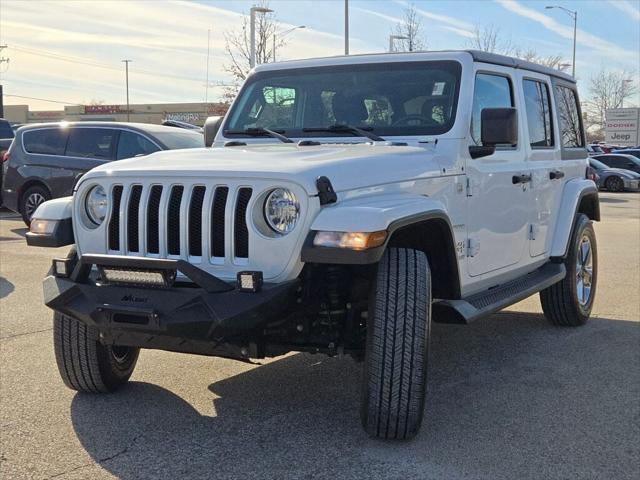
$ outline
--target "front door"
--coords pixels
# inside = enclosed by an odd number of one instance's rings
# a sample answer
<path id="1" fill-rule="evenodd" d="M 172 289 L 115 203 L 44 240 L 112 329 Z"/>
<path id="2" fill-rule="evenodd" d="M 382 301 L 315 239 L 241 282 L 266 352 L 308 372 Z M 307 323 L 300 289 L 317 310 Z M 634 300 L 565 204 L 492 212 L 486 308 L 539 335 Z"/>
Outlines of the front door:
<path id="1" fill-rule="evenodd" d="M 530 174 L 523 143 L 520 139 L 517 145 L 499 145 L 493 155 L 470 160 L 466 167 L 469 182 L 468 199 L 468 271 L 471 276 L 476 276 L 517 265 L 527 252 L 528 233 L 531 199 L 530 183 L 527 179 Z M 495 67 L 495 72 L 488 73 L 481 70 L 476 73 L 473 103 L 471 132 L 472 140 L 475 144 L 480 145 L 480 115 L 483 108 L 516 107 L 519 111 L 519 119 L 523 118 L 515 91 L 515 83 L 511 69 Z M 519 130 L 518 139 L 522 138 L 523 122 L 519 120 Z"/>

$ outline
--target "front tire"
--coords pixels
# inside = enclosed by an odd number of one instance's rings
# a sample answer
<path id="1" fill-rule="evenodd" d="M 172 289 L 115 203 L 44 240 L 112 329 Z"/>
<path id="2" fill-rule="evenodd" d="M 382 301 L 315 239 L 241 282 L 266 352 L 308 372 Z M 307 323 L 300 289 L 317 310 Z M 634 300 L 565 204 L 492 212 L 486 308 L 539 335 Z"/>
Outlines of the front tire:
<path id="1" fill-rule="evenodd" d="M 427 379 L 427 358 L 430 329 L 431 305 L 431 282 L 429 266 L 425 253 L 417 250 L 400 248 L 389 248 L 381 259 L 375 282 L 375 290 L 369 310 L 361 416 L 363 425 L 369 436 L 385 439 L 409 439 L 417 434 L 422 423 Z"/>
<path id="2" fill-rule="evenodd" d="M 81 392 L 98 393 L 114 392 L 128 381 L 135 367 L 139 352 L 139 348 L 104 345 L 98 340 L 98 330 L 79 321 L 55 311 L 53 321 L 54 347 L 57 365 L 63 381 L 70 388 Z"/>
<path id="3" fill-rule="evenodd" d="M 608 190 L 612 192 L 623 192 L 624 190 L 624 184 L 623 180 L 619 177 L 615 176 L 613 176 L 606 179 L 605 185 L 607 189 Z"/>
<path id="4" fill-rule="evenodd" d="M 597 278 L 597 247 L 595 233 L 592 223 L 586 215 L 580 213 L 576 219 L 570 243 L 568 255 L 564 261 L 566 269 L 566 276 L 563 280 L 540 292 L 540 298 L 543 311 L 546 317 L 553 325 L 564 326 L 580 326 L 585 324 L 590 316 L 596 294 Z"/>
<path id="5" fill-rule="evenodd" d="M 51 199 L 51 195 L 47 189 L 40 185 L 36 185 L 27 189 L 20 198 L 20 204 L 19 209 L 22 216 L 23 220 L 27 227 L 29 227 L 33 216 L 38 206 L 46 201 Z"/>

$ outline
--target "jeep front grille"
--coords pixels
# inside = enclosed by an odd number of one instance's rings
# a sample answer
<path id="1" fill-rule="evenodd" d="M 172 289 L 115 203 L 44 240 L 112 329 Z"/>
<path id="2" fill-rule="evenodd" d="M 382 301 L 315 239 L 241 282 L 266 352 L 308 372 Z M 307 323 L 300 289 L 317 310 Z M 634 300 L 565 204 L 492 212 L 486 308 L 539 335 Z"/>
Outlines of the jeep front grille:
<path id="1" fill-rule="evenodd" d="M 248 259 L 250 251 L 247 212 L 252 195 L 252 187 L 234 187 L 232 192 L 228 186 L 182 185 L 152 185 L 147 187 L 137 184 L 112 186 L 108 230 L 108 247 L 111 254 L 181 258 L 196 262 L 204 258 L 210 258 L 212 263 L 223 263 L 229 259 Z"/>

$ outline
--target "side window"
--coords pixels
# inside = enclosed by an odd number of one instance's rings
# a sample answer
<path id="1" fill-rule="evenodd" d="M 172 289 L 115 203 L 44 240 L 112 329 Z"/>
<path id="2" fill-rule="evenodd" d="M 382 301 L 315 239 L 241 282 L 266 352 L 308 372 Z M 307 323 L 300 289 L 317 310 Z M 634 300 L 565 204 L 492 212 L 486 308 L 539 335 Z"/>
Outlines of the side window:
<path id="1" fill-rule="evenodd" d="M 481 145 L 481 127 L 480 123 L 481 117 L 481 113 L 484 108 L 496 108 L 513 107 L 514 105 L 511 83 L 508 77 L 495 74 L 490 74 L 478 73 L 476 76 L 474 92 L 471 127 L 471 134 L 473 139 L 477 145 Z"/>
<path id="2" fill-rule="evenodd" d="M 598 160 L 606 165 L 606 166 L 611 167 L 612 167 L 612 164 L 611 157 L 599 157 Z"/>
<path id="3" fill-rule="evenodd" d="M 524 80 L 523 85 L 529 137 L 531 147 L 536 148 L 553 147 L 553 130 L 551 120 L 550 102 L 549 91 L 547 84 L 539 81 L 531 80 Z"/>
<path id="4" fill-rule="evenodd" d="M 565 148 L 580 148 L 585 146 L 582 125 L 577 104 L 577 98 L 574 90 L 559 85 L 555 87 L 557 110 L 558 108 L 558 117 L 561 135 L 562 146 Z"/>
<path id="5" fill-rule="evenodd" d="M 112 158 L 111 152 L 112 152 L 115 135 L 117 131 L 115 129 L 87 128 L 78 127 L 71 129 L 65 155 L 68 156 L 103 159 L 108 160 Z"/>
<path id="6" fill-rule="evenodd" d="M 157 151 L 160 149 L 151 142 L 142 136 L 136 133 L 130 131 L 122 130 L 119 137 L 116 158 L 117 160 L 135 157 L 137 155 L 146 155 Z"/>
<path id="7" fill-rule="evenodd" d="M 610 166 L 614 167 L 615 168 L 625 168 L 629 162 L 628 163 L 624 157 L 617 156 L 613 156 L 615 157 L 610 157 Z"/>
<path id="8" fill-rule="evenodd" d="M 37 154 L 60 155 L 64 154 L 65 147 L 67 140 L 68 130 L 56 128 L 54 129 L 41 129 L 32 131 L 28 131 L 23 134 L 23 141 L 25 150 L 29 153 Z"/>

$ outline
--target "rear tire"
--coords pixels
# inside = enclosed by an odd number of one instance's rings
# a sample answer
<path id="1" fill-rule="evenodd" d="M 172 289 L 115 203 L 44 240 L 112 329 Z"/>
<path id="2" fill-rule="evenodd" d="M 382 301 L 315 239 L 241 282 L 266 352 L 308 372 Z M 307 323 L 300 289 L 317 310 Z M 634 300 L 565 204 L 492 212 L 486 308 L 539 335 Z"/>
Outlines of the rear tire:
<path id="1" fill-rule="evenodd" d="M 22 195 L 20 201 L 19 210 L 25 224 L 29 227 L 32 217 L 38 206 L 46 201 L 51 199 L 51 195 L 47 189 L 40 185 L 36 185 L 28 188 Z"/>
<path id="2" fill-rule="evenodd" d="M 379 263 L 368 321 L 361 417 L 364 428 L 370 436 L 385 439 L 410 439 L 418 433 L 422 422 L 427 380 L 427 359 L 431 311 L 431 283 L 429 266 L 425 253 L 417 250 L 400 248 L 389 248 Z"/>
<path id="3" fill-rule="evenodd" d="M 58 312 L 54 312 L 53 325 L 55 355 L 58 368 L 63 381 L 70 388 L 81 392 L 100 393 L 113 392 L 128 381 L 135 367 L 139 352 L 139 348 L 104 345 L 98 340 L 98 330 L 79 321 Z"/>
<path id="4" fill-rule="evenodd" d="M 605 185 L 607 189 L 608 190 L 612 192 L 623 192 L 624 190 L 624 184 L 623 180 L 619 177 L 613 176 L 606 179 Z"/>
<path id="5" fill-rule="evenodd" d="M 570 242 L 567 257 L 564 261 L 567 273 L 563 280 L 540 292 L 541 306 L 546 317 L 553 325 L 564 326 L 580 326 L 585 324 L 590 316 L 596 294 L 597 278 L 597 247 L 595 233 L 592 223 L 586 215 L 578 213 Z"/>

